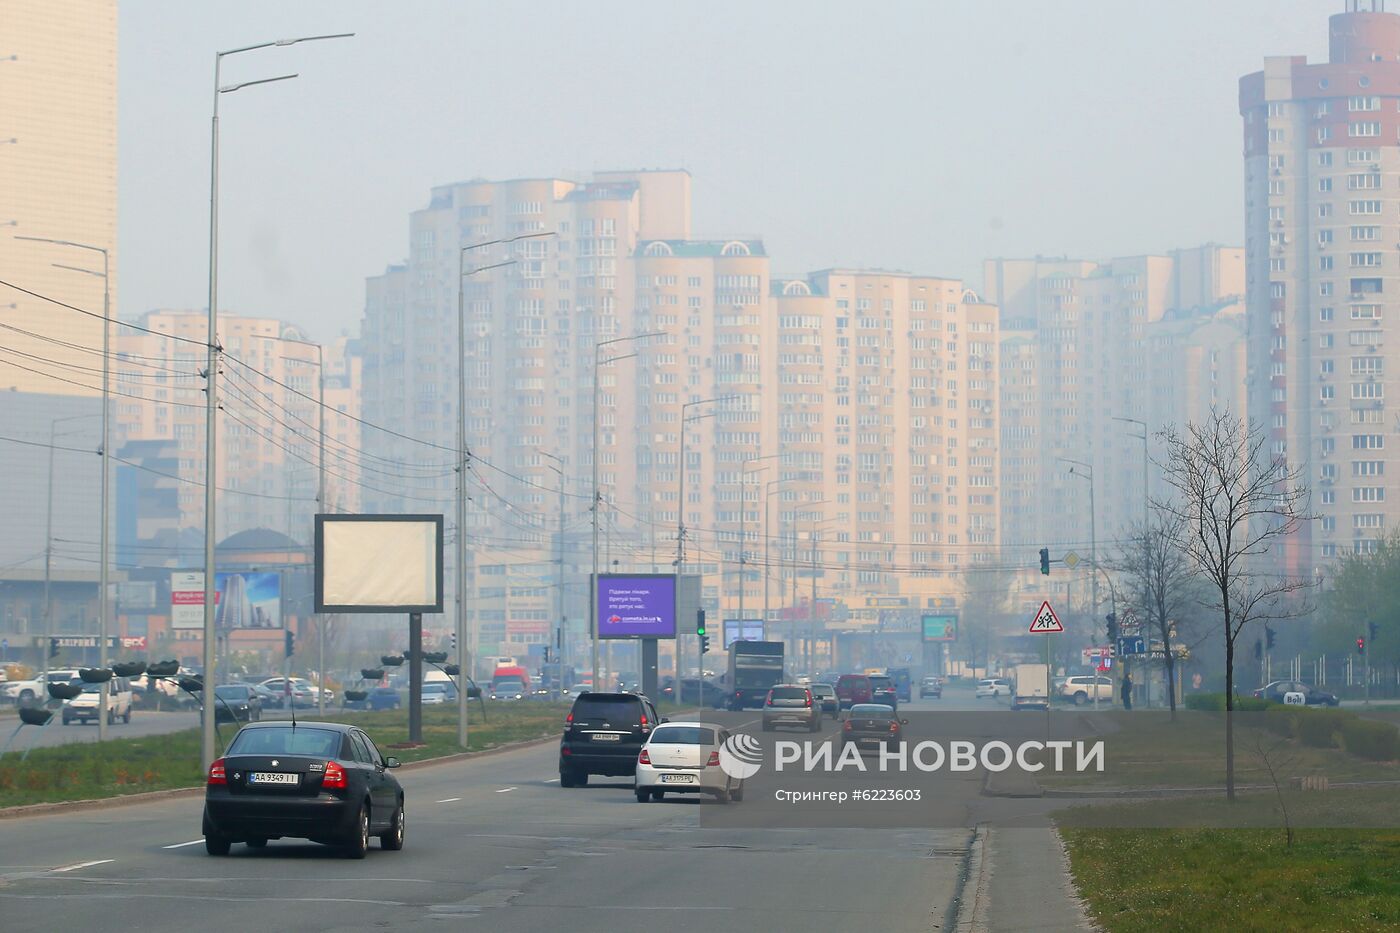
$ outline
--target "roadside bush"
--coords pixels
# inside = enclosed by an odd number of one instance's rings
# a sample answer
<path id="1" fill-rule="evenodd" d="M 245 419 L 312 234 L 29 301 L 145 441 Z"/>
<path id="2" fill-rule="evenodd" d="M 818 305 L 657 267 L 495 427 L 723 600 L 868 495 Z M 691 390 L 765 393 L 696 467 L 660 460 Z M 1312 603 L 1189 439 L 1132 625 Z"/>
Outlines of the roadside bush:
<path id="1" fill-rule="evenodd" d="M 1298 720 L 1302 714 L 1297 708 L 1279 705 L 1275 705 L 1266 710 L 1263 720 L 1264 726 L 1269 732 L 1284 738 L 1297 738 L 1299 729 Z"/>
<path id="2" fill-rule="evenodd" d="M 1199 693 L 1186 695 L 1184 702 L 1185 707 L 1190 710 L 1212 712 L 1224 712 L 1226 708 L 1225 693 Z M 1250 697 L 1244 697 L 1236 696 L 1234 703 L 1234 710 L 1238 712 L 1262 712 L 1276 705 L 1265 699 Z"/>
<path id="3" fill-rule="evenodd" d="M 1349 719 L 1355 720 L 1354 714 L 1338 709 L 1305 709 L 1299 715 L 1297 722 L 1297 735 L 1304 745 L 1320 748 L 1337 748 L 1337 738 L 1343 727 Z"/>
<path id="4" fill-rule="evenodd" d="M 1347 752 L 1360 757 L 1376 761 L 1393 761 L 1400 757 L 1400 731 L 1391 723 L 1373 720 L 1367 720 L 1354 716 L 1341 723 L 1340 731 L 1342 743 Z"/>

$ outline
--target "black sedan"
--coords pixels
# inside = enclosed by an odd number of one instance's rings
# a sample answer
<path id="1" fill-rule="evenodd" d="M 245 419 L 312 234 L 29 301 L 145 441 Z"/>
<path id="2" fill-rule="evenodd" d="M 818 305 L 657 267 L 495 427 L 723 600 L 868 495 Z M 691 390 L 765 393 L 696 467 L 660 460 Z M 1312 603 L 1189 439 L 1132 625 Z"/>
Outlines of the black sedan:
<path id="1" fill-rule="evenodd" d="M 1278 703 L 1284 703 L 1286 693 L 1303 693 L 1306 706 L 1338 706 L 1340 701 L 1335 695 L 1302 682 L 1292 681 L 1274 681 L 1255 691 L 1253 697 L 1265 699 Z"/>
<path id="2" fill-rule="evenodd" d="M 235 736 L 224 757 L 215 761 L 208 771 L 202 830 L 209 855 L 227 855 L 235 841 L 260 849 L 271 839 L 293 837 L 341 847 L 350 858 L 365 858 L 371 835 L 378 835 L 381 849 L 400 850 L 404 842 L 404 790 L 389 770 L 400 766 L 397 758 L 384 758 L 366 734 L 352 725 L 318 722 L 304 726 L 285 722 L 248 724 Z"/>
<path id="3" fill-rule="evenodd" d="M 890 749 L 897 748 L 902 738 L 902 726 L 909 721 L 899 719 L 893 707 L 885 704 L 856 704 L 850 708 L 848 719 L 843 723 L 842 737 L 843 745 L 854 745 L 858 748 L 885 746 Z"/>
<path id="4" fill-rule="evenodd" d="M 215 689 L 215 722 L 255 722 L 261 720 L 262 701 L 255 687 L 247 684 L 218 685 Z"/>

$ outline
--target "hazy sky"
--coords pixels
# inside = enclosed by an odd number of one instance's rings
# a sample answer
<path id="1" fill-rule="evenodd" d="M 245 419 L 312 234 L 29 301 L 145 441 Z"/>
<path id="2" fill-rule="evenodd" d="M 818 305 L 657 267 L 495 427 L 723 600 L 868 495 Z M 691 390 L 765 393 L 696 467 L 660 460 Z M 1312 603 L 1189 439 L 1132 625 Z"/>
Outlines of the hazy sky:
<path id="1" fill-rule="evenodd" d="M 1243 241 L 1237 79 L 1271 55 L 1326 56 L 1328 14 L 1343 10 L 1343 0 L 923 0 L 919 2 L 772 0 L 450 2 L 446 0 L 242 0 L 238 3 L 120 0 L 120 311 L 127 317 L 155 307 L 207 307 L 208 157 L 213 52 L 286 36 L 354 30 L 354 39 L 265 50 L 226 59 L 225 83 L 299 71 L 297 79 L 222 96 L 221 307 L 301 322 L 320 338 L 359 328 L 365 279 L 407 254 L 407 214 L 426 204 L 430 185 L 475 177 L 578 176 L 605 168 L 685 167 L 692 171 L 696 236 L 762 235 L 777 272 L 794 273 L 835 265 L 866 265 L 964 277 L 980 288 L 980 260 L 990 255 L 1126 255 L 1202 243 Z"/>

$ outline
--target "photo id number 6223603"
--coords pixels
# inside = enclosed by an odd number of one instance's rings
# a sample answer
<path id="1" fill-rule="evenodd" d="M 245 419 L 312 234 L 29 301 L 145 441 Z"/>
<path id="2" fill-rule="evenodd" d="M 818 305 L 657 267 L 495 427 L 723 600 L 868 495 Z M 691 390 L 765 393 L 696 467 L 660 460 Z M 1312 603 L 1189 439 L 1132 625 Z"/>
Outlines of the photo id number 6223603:
<path id="1" fill-rule="evenodd" d="M 905 789 L 877 788 L 875 789 L 857 789 L 850 792 L 852 801 L 869 802 L 908 801 L 921 801 L 921 789 Z"/>

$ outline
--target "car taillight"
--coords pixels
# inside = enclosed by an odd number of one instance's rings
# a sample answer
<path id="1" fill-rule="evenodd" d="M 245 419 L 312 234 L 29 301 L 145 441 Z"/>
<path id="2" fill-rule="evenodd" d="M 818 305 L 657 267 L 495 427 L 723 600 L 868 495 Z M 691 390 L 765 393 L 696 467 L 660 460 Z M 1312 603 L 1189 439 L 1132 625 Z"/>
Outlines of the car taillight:
<path id="1" fill-rule="evenodd" d="M 712 751 L 707 761 L 707 767 L 716 767 L 720 765 L 720 757 L 718 751 Z"/>
<path id="2" fill-rule="evenodd" d="M 572 711 L 566 717 L 566 725 L 572 725 L 574 719 Z"/>
<path id="3" fill-rule="evenodd" d="M 852 731 L 852 724 L 850 720 L 846 720 L 843 725 L 843 731 Z"/>
<path id="4" fill-rule="evenodd" d="M 899 728 L 899 724 L 896 722 L 890 722 L 890 732 L 896 732 Z"/>
<path id="5" fill-rule="evenodd" d="M 651 763 L 648 750 L 644 747 L 640 753 L 638 759 L 638 763 L 641 764 L 650 765 Z"/>
<path id="6" fill-rule="evenodd" d="M 805 707 L 812 707 L 812 696 L 809 691 L 805 697 Z"/>
<path id="7" fill-rule="evenodd" d="M 344 768 L 335 761 L 327 761 L 321 787 L 329 789 L 346 789 L 348 785 L 347 775 Z"/>
<path id="8" fill-rule="evenodd" d="M 208 785 L 227 785 L 225 759 L 219 758 L 211 764 L 208 775 L 207 782 Z"/>
<path id="9" fill-rule="evenodd" d="M 646 715 L 643 713 L 640 718 L 640 727 L 644 730 L 648 728 L 648 721 Z"/>

